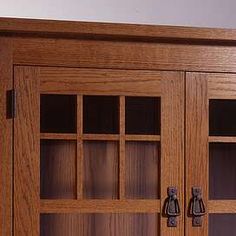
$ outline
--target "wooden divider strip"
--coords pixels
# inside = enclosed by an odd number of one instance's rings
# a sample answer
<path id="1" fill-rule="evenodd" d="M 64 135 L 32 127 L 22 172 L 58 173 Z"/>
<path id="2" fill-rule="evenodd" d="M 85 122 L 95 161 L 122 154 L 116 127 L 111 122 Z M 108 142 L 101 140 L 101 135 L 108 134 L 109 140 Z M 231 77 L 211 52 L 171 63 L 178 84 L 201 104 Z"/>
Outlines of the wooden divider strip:
<path id="1" fill-rule="evenodd" d="M 119 122 L 120 126 L 120 136 L 119 155 L 119 195 L 120 199 L 124 199 L 125 197 L 125 96 L 120 96 L 120 105 L 119 103 L 120 108 L 120 112 L 119 116 L 120 118 Z"/>
<path id="2" fill-rule="evenodd" d="M 82 199 L 83 197 L 83 141 L 82 137 L 83 131 L 83 96 L 81 95 L 77 95 L 77 199 Z"/>

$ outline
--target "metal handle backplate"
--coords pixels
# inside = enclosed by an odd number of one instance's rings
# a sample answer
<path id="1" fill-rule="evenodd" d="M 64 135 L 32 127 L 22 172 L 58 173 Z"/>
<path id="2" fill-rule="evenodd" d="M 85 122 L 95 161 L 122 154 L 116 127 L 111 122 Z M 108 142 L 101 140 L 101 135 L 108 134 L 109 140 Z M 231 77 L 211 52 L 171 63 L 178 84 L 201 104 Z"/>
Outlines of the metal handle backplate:
<path id="1" fill-rule="evenodd" d="M 206 214 L 206 211 L 204 203 L 202 197 L 202 193 L 201 188 L 197 187 L 193 187 L 192 190 L 191 210 L 191 214 L 193 218 L 192 224 L 194 227 L 198 227 L 202 226 L 202 216 Z"/>
<path id="2" fill-rule="evenodd" d="M 166 201 L 165 209 L 165 213 L 168 218 L 167 225 L 169 227 L 176 227 L 177 225 L 177 221 L 176 217 L 180 215 L 180 210 L 179 203 L 177 197 L 177 188 L 175 187 L 169 187 L 167 191 L 168 197 Z"/>

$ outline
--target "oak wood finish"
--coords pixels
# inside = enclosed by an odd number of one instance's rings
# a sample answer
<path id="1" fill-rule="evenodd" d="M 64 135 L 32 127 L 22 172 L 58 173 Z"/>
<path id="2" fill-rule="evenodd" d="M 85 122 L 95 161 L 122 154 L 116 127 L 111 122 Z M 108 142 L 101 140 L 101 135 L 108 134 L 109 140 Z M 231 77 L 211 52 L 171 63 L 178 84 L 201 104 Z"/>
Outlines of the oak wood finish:
<path id="1" fill-rule="evenodd" d="M 75 134 L 58 133 L 41 133 L 40 136 L 41 139 L 46 139 L 51 140 L 49 139 L 56 140 L 75 140 L 77 139 L 77 135 Z"/>
<path id="2" fill-rule="evenodd" d="M 125 138 L 126 140 L 125 131 L 125 96 L 120 96 L 119 99 L 119 133 L 120 131 L 119 140 L 119 198 L 121 199 L 125 199 L 125 179 L 126 175 L 125 168 L 125 157 L 126 159 L 125 152 Z"/>
<path id="3" fill-rule="evenodd" d="M 223 213 L 236 214 L 236 200 L 210 200 L 208 203 L 208 212 L 211 213 Z"/>
<path id="4" fill-rule="evenodd" d="M 178 198 L 180 206 L 180 211 L 184 212 L 184 141 L 184 74 L 179 72 L 172 73 L 168 72 L 166 76 L 162 81 L 161 87 L 162 91 L 161 104 L 161 206 L 164 206 L 164 202 L 167 196 L 167 188 L 171 186 L 177 187 L 178 191 Z M 183 212 L 178 218 L 178 228 L 173 228 L 167 227 L 167 223 L 166 218 L 161 217 L 161 235 L 170 236 L 180 236 L 184 235 L 184 217 Z"/>
<path id="5" fill-rule="evenodd" d="M 83 96 L 81 95 L 77 95 L 77 199 L 83 199 L 83 187 L 84 169 L 84 156 L 83 129 Z"/>
<path id="6" fill-rule="evenodd" d="M 232 29 L 220 29 L 188 27 L 164 26 L 159 26 L 135 24 L 102 23 L 82 22 L 50 20 L 21 19 L 7 18 L 0 17 L 0 32 L 3 33 L 34 34 L 43 36 L 47 35 L 48 36 L 56 35 L 60 37 L 72 36 L 77 37 L 81 36 L 104 37 L 116 39 L 124 38 L 139 39 L 151 39 L 155 40 L 162 39 L 196 40 L 213 41 L 235 41 L 236 37 L 236 30 Z"/>
<path id="7" fill-rule="evenodd" d="M 1 132 L 0 139 L 0 198 L 0 235 L 11 235 L 12 231 L 12 175 L 12 157 L 13 153 L 12 149 L 13 133 L 12 127 L 13 127 L 13 119 L 7 119 L 7 106 L 6 108 L 7 100 L 7 91 L 13 89 L 13 82 L 12 78 L 13 74 L 12 62 L 11 39 L 2 37 L 4 38 L 0 38 L 0 94 L 0 128 Z"/>
<path id="8" fill-rule="evenodd" d="M 236 143 L 236 137 L 219 136 L 218 136 L 209 136 L 208 140 L 210 144 L 211 143 Z"/>
<path id="9" fill-rule="evenodd" d="M 14 68 L 15 86 L 18 92 L 17 111 L 17 118 L 14 122 L 14 198 L 14 235 L 23 236 L 29 235 L 34 236 L 39 236 L 39 203 L 40 189 L 39 182 L 40 166 L 39 162 L 40 158 L 39 156 L 40 140 L 39 133 L 40 135 L 39 104 L 39 96 L 37 92 L 39 88 L 39 81 L 37 78 L 37 69 L 28 67 L 18 67 Z M 30 107 L 30 109 L 25 109 L 25 107 Z"/>
<path id="10" fill-rule="evenodd" d="M 15 38 L 13 42 L 14 63 L 24 65 L 35 65 L 73 67 L 106 68 L 115 69 L 130 69 L 135 70 L 139 69 L 146 70 L 182 70 L 187 71 L 236 72 L 236 48 L 231 46 L 223 45 L 219 46 L 215 45 L 192 45 L 163 43 L 133 42 L 108 41 L 76 40 L 28 38 Z M 96 57 L 92 56 L 96 54 Z"/>
<path id="11" fill-rule="evenodd" d="M 71 94 L 80 92 L 84 94 L 101 95 L 122 95 L 143 96 L 141 95 L 150 96 L 155 96 L 160 93 L 160 80 L 162 76 L 162 72 L 155 71 L 123 70 L 99 69 L 93 69 L 73 68 L 75 69 L 68 68 L 40 67 L 40 81 L 41 91 L 44 93 L 69 93 Z"/>
<path id="12" fill-rule="evenodd" d="M 208 86 L 208 95 L 209 99 L 236 99 L 236 75 L 234 74 L 215 73 L 209 74 L 211 73 L 207 74 Z"/>
<path id="13" fill-rule="evenodd" d="M 208 198 L 208 121 L 208 98 L 207 81 L 204 75 L 197 73 L 187 73 L 186 78 L 186 136 L 185 143 L 186 147 L 185 156 L 186 168 L 185 172 L 186 184 L 186 204 L 185 208 L 186 216 L 186 221 L 185 225 L 186 229 L 186 235 L 197 236 L 201 235 L 203 236 L 207 236 L 208 230 L 208 220 L 207 216 L 203 216 L 203 223 L 202 227 L 192 227 L 192 219 L 188 213 L 190 200 L 192 197 L 192 187 L 199 187 L 202 189 L 202 193 L 203 199 L 207 210 Z"/>
<path id="14" fill-rule="evenodd" d="M 109 141 L 107 140 L 114 141 L 119 141 L 120 137 L 120 135 L 112 134 L 81 134 L 80 136 L 79 134 L 79 139 L 86 140 L 98 140 Z M 77 134 L 73 134 L 55 133 L 41 133 L 40 136 L 41 139 L 45 139 L 66 140 L 76 140 L 77 138 Z M 127 141 L 160 141 L 161 139 L 160 135 L 124 135 L 124 139 Z M 233 137 L 229 137 L 227 140 L 227 137 L 215 137 L 215 139 L 212 138 L 214 137 L 209 137 L 209 140 L 213 140 L 217 139 L 222 140 L 224 139 L 229 141 L 234 139 Z"/>
<path id="15" fill-rule="evenodd" d="M 202 186 L 204 199 L 208 206 L 209 213 L 235 213 L 235 200 L 227 200 L 207 201 L 208 193 L 208 156 L 207 143 L 234 143 L 236 138 L 227 136 L 208 137 L 208 99 L 235 99 L 236 45 L 236 31 L 223 29 L 207 29 L 180 27 L 76 22 L 15 19 L 0 18 L 0 71 L 1 75 L 0 92 L 0 127 L 4 135 L 0 135 L 0 157 L 2 161 L 0 167 L 0 226 L 0 234 L 10 236 L 15 229 L 14 235 L 39 235 L 39 212 L 72 213 L 86 212 L 125 213 L 161 213 L 166 194 L 167 187 L 171 185 L 178 187 L 178 195 L 182 212 L 186 209 L 191 195 L 190 190 L 193 185 Z M 77 141 L 77 200 L 39 200 L 39 138 L 49 140 Z M 83 200 L 83 143 L 91 141 L 117 141 L 119 145 L 119 200 Z M 161 143 L 161 189 L 160 200 L 125 200 L 125 145 L 126 141 L 152 141 Z M 38 91 L 48 94 L 77 94 L 77 118 L 77 133 L 39 133 L 38 107 L 39 103 Z M 82 95 L 118 95 L 120 100 L 120 134 L 83 134 L 82 107 Z M 125 96 L 138 96 L 161 97 L 161 135 L 141 135 L 125 134 Z M 202 228 L 192 228 L 191 219 L 185 214 L 185 227 L 183 212 L 178 219 L 178 227 L 170 229 L 166 225 L 166 217 L 153 217 L 160 235 L 171 236 L 207 236 L 207 215 Z M 6 90 L 11 89 L 13 85 L 13 68 L 15 68 L 15 88 L 21 92 L 17 96 L 17 116 L 14 122 L 14 154 L 15 164 L 11 167 L 12 145 L 12 120 L 5 117 L 6 107 Z M 184 72 L 186 73 L 186 87 L 184 87 Z M 13 199 L 14 211 L 12 214 L 11 203 Z M 186 146 L 184 164 L 184 143 Z M 186 194 L 184 194 L 184 180 L 186 187 Z M 183 134 L 186 127 L 185 140 Z M 14 171 L 14 181 L 11 179 Z M 186 123 L 184 127 L 184 113 Z M 11 215 L 14 214 L 14 222 Z"/>
<path id="16" fill-rule="evenodd" d="M 73 200 L 41 200 L 40 208 L 40 212 L 45 213 L 84 213 L 133 213 L 160 213 L 160 200 L 121 200 L 105 200 L 101 199 L 97 200 L 91 199 L 93 200 L 81 200 L 77 201 Z"/>

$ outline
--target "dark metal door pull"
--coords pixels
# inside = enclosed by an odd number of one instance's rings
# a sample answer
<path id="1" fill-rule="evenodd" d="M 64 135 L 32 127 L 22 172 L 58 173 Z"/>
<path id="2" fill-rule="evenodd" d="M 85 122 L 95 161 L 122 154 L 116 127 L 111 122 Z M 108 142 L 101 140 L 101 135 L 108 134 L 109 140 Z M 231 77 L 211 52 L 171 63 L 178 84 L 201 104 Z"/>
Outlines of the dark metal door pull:
<path id="1" fill-rule="evenodd" d="M 169 187 L 167 193 L 168 191 L 168 197 L 166 201 L 165 208 L 165 213 L 168 218 L 167 225 L 169 227 L 175 227 L 177 226 L 177 222 L 176 217 L 180 215 L 180 210 L 179 203 L 177 197 L 177 188 L 175 187 Z"/>
<path id="2" fill-rule="evenodd" d="M 202 193 L 201 188 L 197 187 L 193 187 L 192 190 L 192 194 L 193 196 L 191 202 L 191 214 L 193 218 L 192 224 L 194 227 L 198 227 L 202 226 L 202 216 L 206 214 L 205 206 L 202 197 Z"/>

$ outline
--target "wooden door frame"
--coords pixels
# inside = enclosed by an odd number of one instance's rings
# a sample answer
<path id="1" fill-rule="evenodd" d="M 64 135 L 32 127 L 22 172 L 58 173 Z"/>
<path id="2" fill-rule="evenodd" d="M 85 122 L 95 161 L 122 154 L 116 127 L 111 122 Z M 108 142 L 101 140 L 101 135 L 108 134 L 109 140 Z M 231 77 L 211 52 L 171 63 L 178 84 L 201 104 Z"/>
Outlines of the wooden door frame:
<path id="1" fill-rule="evenodd" d="M 75 69 L 48 67 L 17 66 L 14 68 L 15 86 L 19 99 L 17 106 L 18 110 L 18 115 L 14 122 L 15 132 L 15 157 L 14 165 L 15 175 L 22 175 L 14 180 L 14 191 L 17 197 L 14 199 L 15 211 L 15 227 L 16 233 L 20 235 L 29 234 L 37 236 L 39 231 L 39 212 L 48 213 L 54 213 L 59 211 L 59 203 L 66 212 L 108 212 L 114 209 L 114 212 L 138 212 L 153 213 L 155 212 L 160 214 L 160 229 L 161 235 L 170 236 L 182 236 L 184 232 L 184 116 L 184 73 L 180 72 L 150 71 L 130 71 L 124 70 L 88 69 L 79 68 Z M 73 94 L 77 93 L 100 94 L 104 94 L 104 90 L 106 94 L 115 95 L 119 95 L 124 105 L 124 95 L 131 96 L 161 96 L 161 158 L 160 162 L 161 166 L 160 171 L 161 179 L 160 200 L 134 200 L 124 199 L 123 185 L 121 185 L 121 201 L 108 201 L 108 207 L 106 201 L 94 200 L 90 202 L 86 201 L 80 200 L 82 187 L 78 184 L 78 196 L 79 202 L 58 200 L 39 200 L 39 176 L 35 173 L 39 172 L 38 154 L 39 152 L 39 123 L 38 118 L 34 119 L 35 114 L 39 114 L 39 96 L 38 92 L 47 93 L 60 93 Z M 181 211 L 176 228 L 167 227 L 167 218 L 163 216 L 163 208 L 167 195 L 167 188 L 174 185 L 178 190 L 178 195 Z M 122 129 L 120 145 L 124 145 L 125 140 L 125 136 L 129 136 L 127 140 L 134 140 L 140 137 L 124 134 L 124 127 Z M 30 142 L 27 134 L 23 135 L 25 131 L 31 134 L 38 133 Z M 123 148 L 121 148 L 121 153 L 120 166 L 123 167 L 124 155 Z M 121 184 L 124 183 L 124 171 L 122 167 L 120 174 L 121 174 Z M 33 111 L 27 112 L 27 104 L 32 107 Z M 78 107 L 79 117 L 81 117 L 81 107 Z M 25 196 L 27 191 L 31 192 L 28 198 Z M 80 96 L 78 96 L 78 104 L 81 104 Z M 27 150 L 31 150 L 31 155 L 27 154 Z M 29 190 L 25 189 L 25 186 L 31 186 Z M 28 167 L 23 172 L 23 165 Z M 95 203 L 97 206 L 95 211 L 93 211 Z M 26 215 L 24 207 L 28 209 Z M 136 79 L 135 87 L 132 84 Z M 145 135 L 140 139 L 145 140 Z M 93 78 L 99 78 L 99 82 Z M 24 160 L 21 158 L 24 152 Z M 81 163 L 81 157 L 77 161 Z M 34 92 L 29 93 L 31 88 Z M 120 115 L 125 115 L 122 111 Z M 78 130 L 80 134 L 83 130 Z M 37 230 L 33 231 L 36 226 Z M 24 205 L 21 209 L 20 205 Z"/>
<path id="2" fill-rule="evenodd" d="M 5 37 L 0 37 L 0 73 L 1 71 L 0 80 L 0 128 L 1 132 L 0 139 L 0 198 L 0 235 L 5 235 L 10 236 L 12 233 L 12 165 L 13 153 L 12 149 L 13 141 L 13 120 L 7 116 L 7 106 L 8 98 L 7 91 L 13 90 L 13 79 L 12 60 L 13 62 L 12 53 L 12 39 Z"/>
<path id="3" fill-rule="evenodd" d="M 209 143 L 235 143 L 235 137 L 213 136 L 209 136 L 209 99 L 236 99 L 236 74 L 188 72 L 186 74 L 186 134 L 186 176 L 186 202 L 188 205 L 192 196 L 191 189 L 194 186 L 201 187 L 203 198 L 207 211 L 205 216 L 203 216 L 203 227 L 192 227 L 192 219 L 188 214 L 188 210 L 186 207 L 186 231 L 187 235 L 196 236 L 207 236 L 209 227 L 208 220 L 210 214 L 224 213 L 235 214 L 236 212 L 236 200 L 213 200 L 209 199 Z"/>

